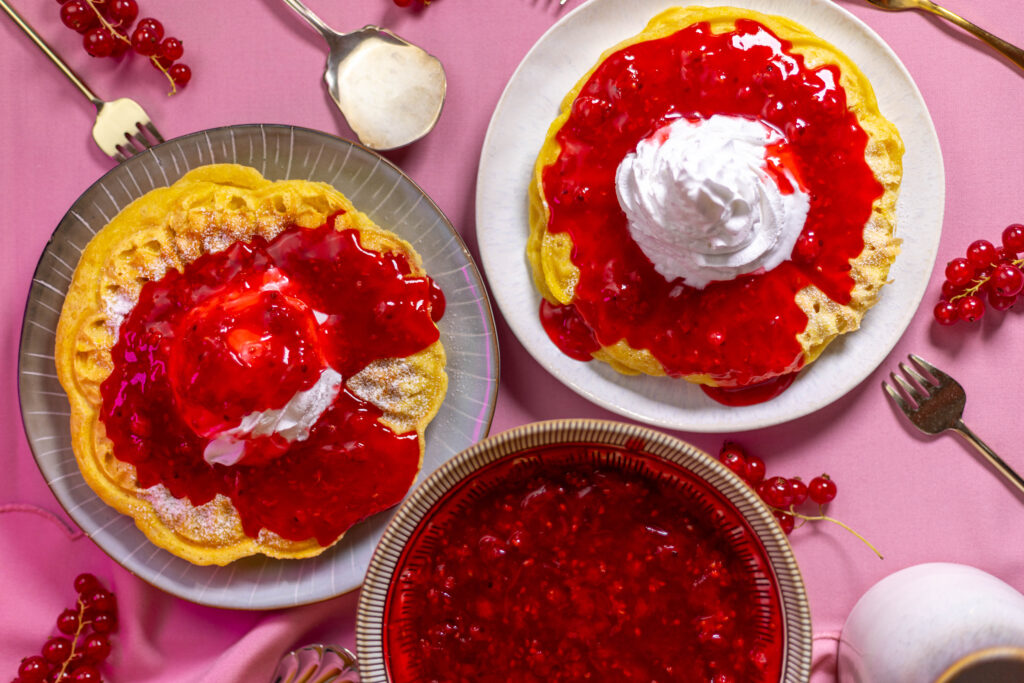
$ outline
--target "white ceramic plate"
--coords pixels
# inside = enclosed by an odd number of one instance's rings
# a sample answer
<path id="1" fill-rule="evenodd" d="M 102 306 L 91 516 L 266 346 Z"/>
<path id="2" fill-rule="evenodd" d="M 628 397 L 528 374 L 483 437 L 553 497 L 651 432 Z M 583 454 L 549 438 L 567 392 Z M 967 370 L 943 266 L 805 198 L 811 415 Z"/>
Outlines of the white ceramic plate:
<path id="1" fill-rule="evenodd" d="M 916 85 L 892 50 L 860 20 L 828 0 L 737 0 L 728 2 L 653 0 L 590 0 L 555 24 L 528 53 L 512 77 L 494 113 L 482 151 L 477 190 L 477 233 L 482 259 L 493 295 L 515 335 L 541 365 L 580 395 L 619 414 L 654 425 L 696 432 L 733 432 L 781 423 L 819 410 L 854 388 L 880 364 L 902 335 L 920 303 L 934 263 L 942 225 L 945 185 L 941 153 L 932 121 Z M 726 407 L 707 398 L 697 386 L 674 379 L 621 375 L 599 362 L 581 363 L 564 356 L 548 338 L 538 319 L 540 296 L 535 290 L 524 251 L 528 234 L 527 189 L 537 154 L 564 95 L 595 64 L 604 50 L 637 33 L 660 11 L 679 4 L 708 5 L 728 4 L 791 18 L 841 49 L 859 65 L 875 87 L 882 114 L 897 126 L 905 142 L 904 175 L 897 213 L 897 234 L 904 242 L 880 301 L 865 317 L 861 330 L 836 340 L 782 395 L 766 403 L 744 407 Z"/>
<path id="2" fill-rule="evenodd" d="M 204 131 L 172 140 L 113 168 L 82 195 L 61 222 L 39 260 L 27 302 L 19 355 L 19 394 L 26 433 L 37 463 L 59 502 L 86 533 L 115 560 L 147 582 L 187 600 L 214 606 L 241 609 L 269 609 L 305 604 L 338 595 L 360 586 L 374 549 L 392 513 L 384 512 L 353 527 L 339 543 L 314 559 L 277 561 L 262 556 L 243 559 L 224 567 L 195 566 L 151 544 L 128 516 L 119 514 L 100 500 L 82 479 L 71 448 L 68 401 L 56 378 L 53 357 L 56 326 L 71 276 L 83 248 L 94 234 L 126 205 L 152 188 L 169 185 L 190 169 L 209 163 L 228 162 L 250 165 L 272 180 L 294 178 L 329 182 L 376 222 L 408 240 L 423 258 L 424 267 L 446 293 L 446 312 L 439 325 L 448 360 L 449 392 L 439 412 L 426 431 L 426 452 L 417 484 L 455 454 L 487 436 L 496 400 L 498 369 L 497 345 L 489 303 L 480 275 L 461 240 L 441 211 L 408 177 L 381 156 L 359 145 L 316 131 L 280 125 L 246 125 Z"/>

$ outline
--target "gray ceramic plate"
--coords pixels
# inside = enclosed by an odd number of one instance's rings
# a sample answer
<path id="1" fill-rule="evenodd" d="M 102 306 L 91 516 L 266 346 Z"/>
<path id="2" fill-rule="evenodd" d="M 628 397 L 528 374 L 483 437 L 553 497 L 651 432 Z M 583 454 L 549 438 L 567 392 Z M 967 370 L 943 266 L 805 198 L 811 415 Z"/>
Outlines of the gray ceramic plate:
<path id="1" fill-rule="evenodd" d="M 605 467 L 617 463 L 629 469 L 642 467 L 637 459 L 630 459 L 630 453 L 644 453 L 672 463 L 702 479 L 715 489 L 739 511 L 763 547 L 771 567 L 781 607 L 783 632 L 774 636 L 782 639 L 783 653 L 781 683 L 804 683 L 810 675 L 812 633 L 809 607 L 801 575 L 790 546 L 773 515 L 752 489 L 715 459 L 680 440 L 644 427 L 608 421 L 582 420 L 557 420 L 526 425 L 489 438 L 461 453 L 437 471 L 412 493 L 397 511 L 371 561 L 358 606 L 357 637 L 359 667 L 363 683 L 389 683 L 383 644 L 384 621 L 389 589 L 404 547 L 418 526 L 443 496 L 480 469 L 498 460 L 528 451 L 542 454 L 545 446 L 579 444 L 588 457 L 600 456 Z"/>
<path id="2" fill-rule="evenodd" d="M 407 239 L 423 258 L 424 267 L 446 293 L 447 310 L 439 326 L 448 358 L 449 390 L 439 413 L 427 430 L 422 480 L 453 455 L 486 436 L 493 414 L 498 382 L 498 352 L 491 311 L 481 276 L 460 238 L 438 207 L 401 171 L 379 155 L 353 143 L 316 131 L 280 125 L 243 125 L 204 131 L 169 141 L 112 169 L 80 197 L 57 227 L 38 264 L 28 298 L 22 331 L 19 360 L 19 389 L 23 420 L 29 443 L 45 479 L 66 511 L 103 550 L 135 575 L 186 600 L 220 607 L 244 609 L 280 608 L 322 600 L 352 590 L 361 584 L 369 559 L 392 513 L 382 513 L 356 526 L 337 545 L 316 558 L 294 562 L 251 557 L 221 568 L 195 566 L 151 544 L 130 519 L 105 505 L 82 480 L 71 449 L 68 402 L 56 378 L 53 357 L 55 331 L 63 301 L 80 254 L 93 235 L 130 202 L 153 188 L 168 185 L 192 168 L 210 163 L 231 162 L 252 166 L 271 180 L 298 178 L 332 183 L 377 223 Z"/>

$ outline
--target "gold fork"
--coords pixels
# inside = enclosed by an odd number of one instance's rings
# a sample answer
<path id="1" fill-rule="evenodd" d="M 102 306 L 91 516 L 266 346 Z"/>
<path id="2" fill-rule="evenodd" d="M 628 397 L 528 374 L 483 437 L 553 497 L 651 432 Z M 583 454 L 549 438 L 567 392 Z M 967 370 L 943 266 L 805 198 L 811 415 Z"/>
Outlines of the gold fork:
<path id="1" fill-rule="evenodd" d="M 918 356 L 909 354 L 910 364 L 900 363 L 899 367 L 907 379 L 890 372 L 890 379 L 902 392 L 882 381 L 882 386 L 892 400 L 919 430 L 931 436 L 949 430 L 957 432 L 967 440 L 1011 483 L 1024 494 L 1024 479 L 1008 465 L 963 423 L 962 417 L 966 401 L 966 393 L 960 384 L 950 376 Z"/>
<path id="2" fill-rule="evenodd" d="M 93 130 L 93 138 L 104 153 L 119 162 L 158 143 L 165 141 L 140 105 L 131 99 L 123 98 L 108 102 L 97 97 L 74 72 L 15 10 L 4 0 L 0 0 L 0 6 L 13 20 L 54 63 L 58 68 L 97 108 L 97 115 Z"/>
<path id="3" fill-rule="evenodd" d="M 913 9 L 919 9 L 936 15 L 953 23 L 969 32 L 990 45 L 1009 59 L 1019 67 L 1024 68 L 1024 50 L 990 33 L 951 11 L 929 0 L 866 0 L 871 4 L 883 9 L 895 11 Z"/>

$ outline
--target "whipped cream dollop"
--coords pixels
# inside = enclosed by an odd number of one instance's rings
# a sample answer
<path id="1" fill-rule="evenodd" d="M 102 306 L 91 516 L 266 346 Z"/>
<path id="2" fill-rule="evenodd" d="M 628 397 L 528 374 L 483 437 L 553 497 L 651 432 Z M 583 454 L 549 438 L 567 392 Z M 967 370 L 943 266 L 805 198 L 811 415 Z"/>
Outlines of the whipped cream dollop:
<path id="1" fill-rule="evenodd" d="M 771 147 L 787 143 L 781 132 L 756 120 L 716 114 L 704 120 L 677 119 L 640 142 L 620 163 L 616 176 L 617 198 L 628 219 L 630 235 L 666 281 L 682 277 L 688 285 L 702 290 L 710 281 L 722 281 L 762 270 L 770 270 L 789 258 L 809 211 L 809 198 L 783 164 L 774 167 L 786 176 L 785 191 L 768 169 Z"/>
<path id="2" fill-rule="evenodd" d="M 310 431 L 325 411 L 333 404 L 341 389 L 343 376 L 328 366 L 321 373 L 316 383 L 307 390 L 296 392 L 283 408 L 249 413 L 243 417 L 239 425 L 220 433 L 208 443 L 204 451 L 204 458 L 209 464 L 235 465 L 245 457 L 245 441 L 250 437 L 267 436 L 278 434 L 290 442 L 303 441 L 309 437 Z"/>

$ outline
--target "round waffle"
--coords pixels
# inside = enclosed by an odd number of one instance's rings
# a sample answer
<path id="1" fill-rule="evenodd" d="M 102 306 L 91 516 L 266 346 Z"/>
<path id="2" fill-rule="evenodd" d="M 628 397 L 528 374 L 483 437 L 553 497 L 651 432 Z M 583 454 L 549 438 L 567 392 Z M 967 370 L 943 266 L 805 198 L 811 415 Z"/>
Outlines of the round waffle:
<path id="1" fill-rule="evenodd" d="M 527 252 L 536 285 L 549 307 L 572 313 L 563 328 L 588 340 L 585 345 L 557 344 L 576 359 L 595 358 L 626 374 L 672 375 L 712 387 L 744 387 L 789 375 L 816 359 L 834 338 L 857 329 L 865 312 L 876 302 L 900 247 L 895 232 L 895 208 L 902 172 L 903 145 L 897 130 L 880 113 L 870 82 L 846 56 L 802 26 L 784 18 L 731 7 L 672 8 L 653 18 L 643 32 L 609 49 L 564 98 L 560 113 L 551 126 L 537 160 L 529 191 L 530 229 Z M 788 86 L 772 81 L 772 61 L 763 69 L 739 61 L 713 72 L 715 60 L 729 44 L 753 45 L 759 42 L 778 46 L 776 55 L 808 82 L 837 74 L 831 93 L 842 93 L 842 105 L 835 113 L 816 112 L 812 125 L 821 120 L 856 130 L 864 138 L 856 162 L 862 164 L 877 192 L 859 208 L 866 218 L 855 225 L 856 248 L 801 264 L 788 260 L 771 272 L 757 272 L 695 290 L 681 280 L 667 283 L 642 256 L 634 273 L 615 272 L 620 254 L 636 250 L 616 198 L 613 166 L 640 141 L 676 117 L 702 119 L 720 113 L 760 120 L 795 139 L 793 121 L 768 109 Z M 843 189 L 827 178 L 833 158 L 815 158 L 795 145 L 802 175 L 811 178 L 809 219 L 838 213 L 832 201 Z M 679 293 L 688 307 L 644 296 L 650 291 Z M 781 339 L 773 336 L 772 318 L 781 316 L 793 321 Z M 643 55 L 661 50 L 672 55 L 647 71 Z M 630 287 L 641 292 L 633 304 L 623 303 Z M 592 173 L 588 183 L 574 181 L 581 168 Z M 724 110 L 708 111 L 706 102 L 728 102 Z M 652 333 L 649 322 L 653 317 L 669 322 Z M 702 87 L 705 98 L 687 99 L 686 93 Z M 797 286 L 774 287 L 784 275 Z M 771 358 L 761 358 L 764 347 L 778 350 Z M 630 69 L 633 80 L 620 80 Z M 826 246 L 832 237 L 821 234 Z"/>
<path id="2" fill-rule="evenodd" d="M 428 282 L 418 255 L 406 241 L 376 225 L 330 185 L 296 180 L 270 182 L 251 168 L 224 164 L 195 169 L 169 187 L 153 190 L 129 205 L 95 236 L 82 255 L 66 298 L 57 331 L 56 370 L 71 404 L 71 432 L 75 455 L 86 482 L 108 504 L 131 517 L 153 543 L 196 564 L 222 564 L 257 553 L 279 558 L 314 557 L 342 537 L 316 533 L 303 538 L 286 537 L 266 527 L 257 528 L 240 511 L 240 494 L 225 483 L 233 478 L 258 477 L 259 464 L 207 464 L 200 453 L 194 467 L 215 472 L 222 482 L 216 492 L 196 502 L 175 482 L 151 481 L 153 469 L 146 465 L 146 482 L 140 482 L 140 467 L 125 459 L 108 436 L 104 417 L 116 413 L 104 385 L 118 369 L 114 353 L 126 320 L 132 316 L 147 284 L 164 282 L 241 243 L 267 245 L 294 229 L 309 237 L 319 229 L 354 235 L 359 252 L 404 263 L 403 281 Z M 439 409 L 447 387 L 444 349 L 438 340 L 401 357 L 370 357 L 342 381 L 341 392 L 352 402 L 378 415 L 373 429 L 413 440 L 412 456 L 395 500 L 383 498 L 351 513 L 359 519 L 397 503 L 416 475 L 424 448 L 424 429 Z M 336 463 L 317 470 L 317 477 L 332 477 L 332 482 L 318 484 L 337 495 L 377 486 L 376 482 L 359 480 L 367 468 L 346 469 L 346 450 L 340 449 Z M 283 472 L 288 455 L 278 458 L 276 469 L 266 469 L 284 491 L 293 485 Z M 132 430 L 128 437 L 145 445 L 152 426 Z M 294 489 L 315 502 L 315 489 L 300 481 Z M 351 324 L 342 335 L 355 339 L 368 333 Z M 302 499 L 296 502 L 295 519 L 304 516 Z M 351 301 L 360 301 L 360 293 L 350 292 Z M 149 456 L 134 456 L 139 463 Z"/>

